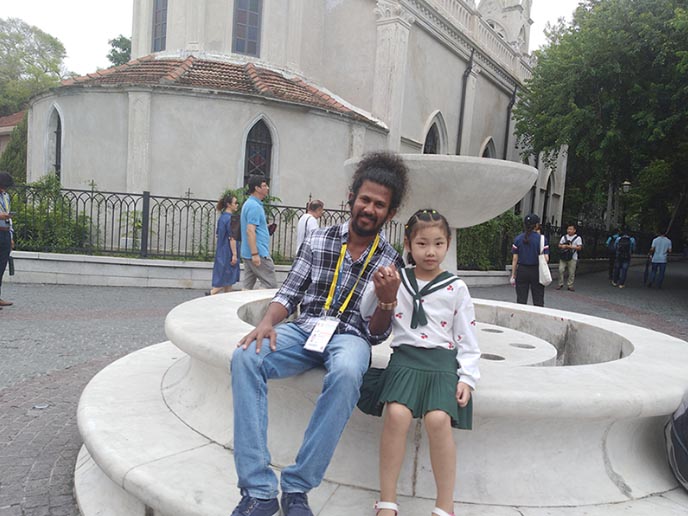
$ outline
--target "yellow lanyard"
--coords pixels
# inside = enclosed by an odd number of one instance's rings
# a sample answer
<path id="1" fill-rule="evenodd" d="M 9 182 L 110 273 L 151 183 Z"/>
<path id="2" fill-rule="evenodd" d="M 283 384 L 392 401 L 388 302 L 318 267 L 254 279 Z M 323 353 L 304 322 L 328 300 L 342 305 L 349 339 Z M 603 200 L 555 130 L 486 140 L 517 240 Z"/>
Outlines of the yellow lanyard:
<path id="1" fill-rule="evenodd" d="M 352 289 L 340 307 L 337 316 L 341 316 L 346 309 L 351 299 L 359 281 L 377 248 L 380 239 L 379 234 L 377 234 L 370 251 L 367 256 L 362 268 Z M 329 310 L 333 301 L 339 275 L 344 259 L 346 253 L 347 245 L 346 243 L 342 245 L 336 268 L 335 273 L 324 308 L 326 314 Z"/>

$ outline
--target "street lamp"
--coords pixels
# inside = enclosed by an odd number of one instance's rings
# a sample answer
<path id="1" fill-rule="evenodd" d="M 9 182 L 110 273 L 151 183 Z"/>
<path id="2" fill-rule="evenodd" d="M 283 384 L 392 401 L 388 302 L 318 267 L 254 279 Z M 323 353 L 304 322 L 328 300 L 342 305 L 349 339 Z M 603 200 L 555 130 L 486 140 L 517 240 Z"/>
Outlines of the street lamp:
<path id="1" fill-rule="evenodd" d="M 627 194 L 629 191 L 631 187 L 631 183 L 629 180 L 625 180 L 621 185 L 621 188 L 624 194 Z"/>
<path id="2" fill-rule="evenodd" d="M 626 200 L 625 196 L 630 190 L 631 186 L 631 182 L 625 179 L 621 185 L 621 190 L 623 195 L 621 196 L 622 226 L 625 227 L 626 223 L 625 224 L 626 210 Z"/>

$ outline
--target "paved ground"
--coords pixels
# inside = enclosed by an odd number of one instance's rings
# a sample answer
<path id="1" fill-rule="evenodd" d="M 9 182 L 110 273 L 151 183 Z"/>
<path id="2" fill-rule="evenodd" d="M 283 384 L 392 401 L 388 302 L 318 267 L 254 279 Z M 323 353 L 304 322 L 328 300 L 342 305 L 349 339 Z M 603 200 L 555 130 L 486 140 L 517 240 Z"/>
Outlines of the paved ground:
<path id="1" fill-rule="evenodd" d="M 165 340 L 163 325 L 165 314 L 179 303 L 203 295 L 202 291 L 186 290 L 85 287 L 7 284 L 3 288 L 3 298 L 13 300 L 15 305 L 0 311 L 0 516 L 79 516 L 73 496 L 73 471 L 77 453 L 81 443 L 76 426 L 75 414 L 80 393 L 91 377 L 114 359 L 147 345 Z M 610 318 L 652 328 L 688 340 L 688 262 L 669 264 L 664 290 L 641 288 L 642 268 L 631 268 L 626 288 L 622 290 L 610 286 L 603 272 L 578 277 L 575 292 L 546 290 L 545 306 Z M 515 301 L 515 293 L 510 286 L 471 289 L 472 295 L 479 298 Z"/>

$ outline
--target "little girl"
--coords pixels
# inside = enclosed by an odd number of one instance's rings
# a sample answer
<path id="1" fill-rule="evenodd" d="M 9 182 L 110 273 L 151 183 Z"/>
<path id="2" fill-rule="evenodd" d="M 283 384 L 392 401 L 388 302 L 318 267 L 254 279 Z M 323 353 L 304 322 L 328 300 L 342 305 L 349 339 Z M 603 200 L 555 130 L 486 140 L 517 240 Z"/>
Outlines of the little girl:
<path id="1" fill-rule="evenodd" d="M 450 230 L 446 219 L 435 210 L 424 209 L 416 212 L 405 226 L 404 246 L 408 253 L 407 261 L 414 266 L 400 270 L 401 284 L 395 304 L 376 299 L 374 285 L 368 286 L 361 303 L 361 314 L 369 320 L 376 310 L 392 310 L 393 352 L 386 370 L 370 369 L 364 380 L 359 408 L 369 414 L 380 416 L 384 405 L 384 419 L 380 450 L 380 471 L 381 501 L 375 504 L 376 516 L 396 516 L 399 510 L 396 500 L 396 487 L 405 453 L 406 437 L 413 418 L 422 418 L 429 438 L 431 463 L 437 488 L 436 506 L 431 513 L 437 516 L 453 516 L 453 494 L 456 471 L 456 448 L 451 427 L 471 429 L 471 394 L 479 378 L 478 364 L 480 355 L 476 334 L 474 308 L 466 283 L 440 268 L 450 246 Z"/>

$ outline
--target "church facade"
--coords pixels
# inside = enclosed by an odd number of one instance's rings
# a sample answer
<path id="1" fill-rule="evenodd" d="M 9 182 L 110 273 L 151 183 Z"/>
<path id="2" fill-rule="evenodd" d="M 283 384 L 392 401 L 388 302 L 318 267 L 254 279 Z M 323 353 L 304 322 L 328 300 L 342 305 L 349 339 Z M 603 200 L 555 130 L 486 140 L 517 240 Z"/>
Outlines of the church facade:
<path id="1" fill-rule="evenodd" d="M 66 188 L 84 188 L 95 183 L 100 190 L 179 196 L 189 192 L 197 198 L 216 198 L 226 187 L 242 187 L 248 174 L 258 171 L 269 177 L 271 192 L 287 205 L 303 206 L 310 194 L 337 208 L 347 197 L 348 179 L 342 166 L 345 160 L 379 148 L 408 153 L 458 154 L 521 161 L 515 139 L 511 114 L 517 93 L 529 75 L 530 0 L 429 0 L 134 0 L 131 63 L 63 82 L 62 86 L 33 99 L 29 113 L 28 181 L 34 180 L 53 170 Z M 539 213 L 548 221 L 560 223 L 565 177 L 565 158 L 553 169 L 540 164 L 540 178 L 518 208 Z"/>

